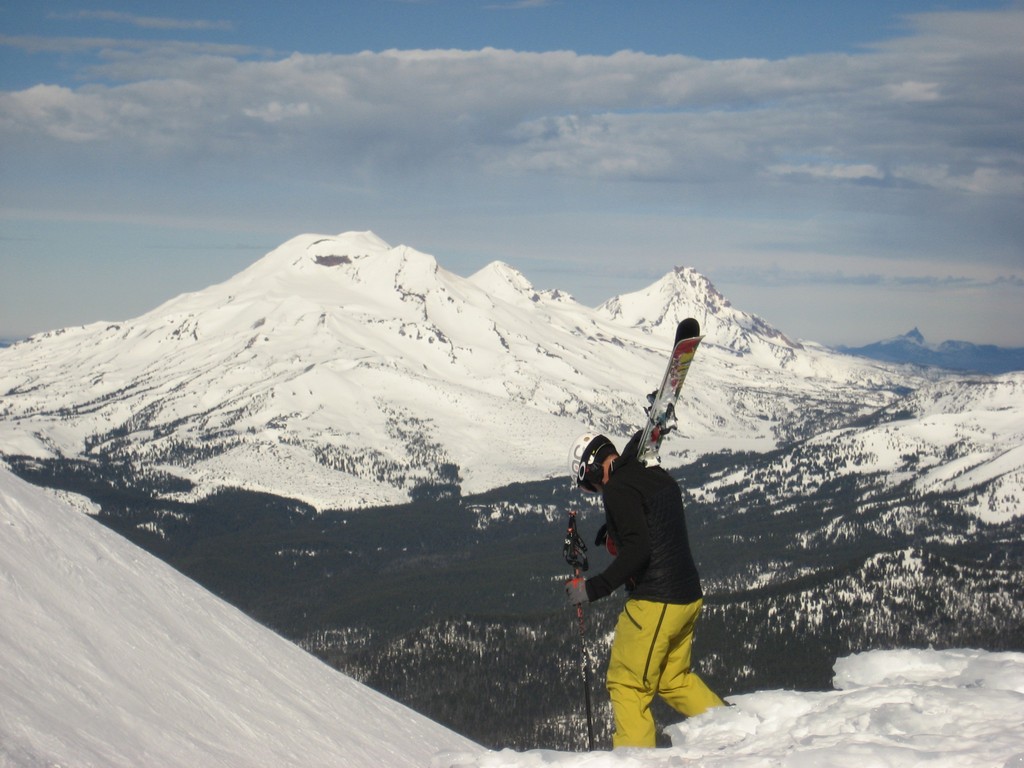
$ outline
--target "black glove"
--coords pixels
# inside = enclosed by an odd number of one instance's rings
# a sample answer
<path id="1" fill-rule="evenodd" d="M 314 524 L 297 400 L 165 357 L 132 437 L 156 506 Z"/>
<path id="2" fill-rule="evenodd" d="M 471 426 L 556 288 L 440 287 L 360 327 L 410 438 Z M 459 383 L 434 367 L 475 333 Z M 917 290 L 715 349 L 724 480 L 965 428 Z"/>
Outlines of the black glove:
<path id="1" fill-rule="evenodd" d="M 595 545 L 600 546 L 605 546 L 610 555 L 617 557 L 617 548 L 613 540 L 608 535 L 607 524 L 604 524 L 599 528 L 595 542 Z"/>
<path id="2" fill-rule="evenodd" d="M 640 438 L 641 440 L 643 430 L 637 430 L 626 445 L 621 454 L 622 457 L 633 456 L 638 455 L 640 448 Z"/>
<path id="3" fill-rule="evenodd" d="M 577 577 L 566 582 L 565 586 L 565 590 L 568 602 L 572 605 L 588 602 L 589 600 L 586 587 L 586 580 L 580 577 Z"/>

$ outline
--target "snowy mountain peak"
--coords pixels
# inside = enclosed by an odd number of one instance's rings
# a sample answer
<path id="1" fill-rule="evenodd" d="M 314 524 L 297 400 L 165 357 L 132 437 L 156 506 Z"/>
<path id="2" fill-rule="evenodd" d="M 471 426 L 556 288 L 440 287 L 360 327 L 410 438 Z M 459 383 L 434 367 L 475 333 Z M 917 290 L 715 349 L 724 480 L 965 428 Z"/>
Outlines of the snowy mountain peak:
<path id="1" fill-rule="evenodd" d="M 310 233 L 296 236 L 276 248 L 238 275 L 252 272 L 263 273 L 292 270 L 302 271 L 313 265 L 324 267 L 338 267 L 384 254 L 392 250 L 391 246 L 372 232 L 348 232 L 333 236 Z"/>
<path id="2" fill-rule="evenodd" d="M 291 239 L 230 280 L 226 285 L 239 287 L 251 284 L 262 290 L 267 288 L 267 281 L 287 282 L 300 277 L 335 284 L 371 284 L 379 290 L 390 293 L 397 286 L 421 288 L 424 282 L 431 283 L 439 268 L 435 258 L 405 246 L 393 247 L 372 232 L 346 232 L 335 236 L 304 234 Z"/>
<path id="3" fill-rule="evenodd" d="M 602 304 L 598 309 L 611 317 L 653 333 L 665 326 L 673 329 L 683 319 L 695 316 L 704 328 L 712 318 L 722 316 L 732 306 L 708 279 L 690 267 L 676 267 L 654 283 L 639 291 L 617 296 Z"/>
<path id="4" fill-rule="evenodd" d="M 597 311 L 616 321 L 638 328 L 646 333 L 671 336 L 679 322 L 688 317 L 696 318 L 701 325 L 702 331 L 712 342 L 728 348 L 739 354 L 747 354 L 764 345 L 779 347 L 789 350 L 799 350 L 802 346 L 791 341 L 780 331 L 759 317 L 736 309 L 706 277 L 690 267 L 677 267 L 650 286 L 639 291 L 614 297 L 600 306 Z"/>
<path id="5" fill-rule="evenodd" d="M 722 295 L 709 279 L 690 267 L 676 267 L 665 279 L 673 281 L 679 290 L 688 290 L 695 300 L 707 307 L 709 312 L 716 314 L 727 308 L 731 307 L 731 303 Z"/>
<path id="6" fill-rule="evenodd" d="M 501 261 L 494 261 L 469 277 L 469 281 L 488 294 L 506 300 L 519 301 L 525 298 L 532 302 L 540 301 L 540 295 L 529 280 L 520 272 L 511 266 Z"/>
<path id="7" fill-rule="evenodd" d="M 304 256 L 319 266 L 328 267 L 338 267 L 385 254 L 392 250 L 392 246 L 371 232 L 350 232 L 331 237 L 308 235 L 314 239 L 304 246 Z"/>

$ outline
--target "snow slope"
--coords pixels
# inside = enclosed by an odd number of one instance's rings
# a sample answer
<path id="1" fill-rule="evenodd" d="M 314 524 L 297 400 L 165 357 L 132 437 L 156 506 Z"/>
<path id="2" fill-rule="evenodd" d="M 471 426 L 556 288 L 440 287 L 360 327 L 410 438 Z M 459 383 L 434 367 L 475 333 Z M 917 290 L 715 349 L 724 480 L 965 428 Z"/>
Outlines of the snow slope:
<path id="1" fill-rule="evenodd" d="M 166 565 L 64 503 L 0 469 L 0 659 L 0 766 L 233 766 L 341 766 L 371 768 L 426 765 L 439 751 L 457 749 L 473 754 L 480 749 L 471 742 L 337 672 L 237 611 Z"/>
<path id="2" fill-rule="evenodd" d="M 952 382 L 941 382 L 925 386 L 880 412 L 879 417 L 888 420 L 870 428 L 824 433 L 811 440 L 860 457 L 858 472 L 890 472 L 895 479 L 902 474 L 912 478 L 920 493 L 963 492 L 977 489 L 973 495 L 960 502 L 961 508 L 987 523 L 1000 524 L 1024 513 L 1020 500 L 1024 498 L 1024 400 L 1024 371 L 989 377 L 968 377 Z"/>
<path id="3" fill-rule="evenodd" d="M 942 508 L 968 513 L 985 524 L 1006 524 L 1024 514 L 1024 371 L 991 376 L 956 377 L 923 386 L 855 424 L 821 432 L 792 449 L 774 454 L 769 465 L 736 470 L 712 476 L 693 491 L 703 502 L 728 504 L 739 487 L 768 489 L 768 494 L 808 494 L 850 475 L 875 475 L 891 486 L 908 482 L 919 495 L 946 494 Z"/>
<path id="4" fill-rule="evenodd" d="M 837 661 L 834 692 L 763 691 L 731 698 L 732 704 L 668 729 L 675 746 L 665 749 L 572 754 L 549 751 L 487 751 L 325 666 L 72 507 L 0 468 L 0 659 L 0 766 L 197 766 L 303 766 L 471 768 L 532 768 L 543 766 L 630 768 L 696 765 L 711 768 L 889 767 L 1024 768 L 1024 654 L 958 650 L 873 651 Z"/>

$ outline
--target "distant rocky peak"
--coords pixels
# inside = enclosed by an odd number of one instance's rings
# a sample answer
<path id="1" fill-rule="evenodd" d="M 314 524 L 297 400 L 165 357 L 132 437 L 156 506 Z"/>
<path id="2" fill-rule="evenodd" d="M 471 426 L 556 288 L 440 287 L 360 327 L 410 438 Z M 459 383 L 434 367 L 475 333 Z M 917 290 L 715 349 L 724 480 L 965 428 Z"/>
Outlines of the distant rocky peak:
<path id="1" fill-rule="evenodd" d="M 925 345 L 925 339 L 923 335 L 917 327 L 915 327 L 901 338 L 921 345 Z"/>

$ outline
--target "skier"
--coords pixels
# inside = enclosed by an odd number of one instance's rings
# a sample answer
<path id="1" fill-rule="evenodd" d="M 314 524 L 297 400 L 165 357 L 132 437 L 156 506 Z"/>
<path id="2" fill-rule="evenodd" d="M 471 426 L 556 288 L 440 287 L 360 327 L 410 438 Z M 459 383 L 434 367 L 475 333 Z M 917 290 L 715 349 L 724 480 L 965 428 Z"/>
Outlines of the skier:
<path id="1" fill-rule="evenodd" d="M 570 467 L 578 488 L 602 495 L 607 520 L 598 537 L 598 545 L 605 543 L 615 560 L 600 574 L 589 579 L 575 578 L 566 583 L 565 590 L 570 604 L 599 600 L 625 584 L 629 596 L 616 624 L 606 683 L 613 707 L 614 721 L 613 747 L 655 747 L 656 729 L 649 707 L 656 694 L 685 716 L 694 716 L 725 703 L 691 670 L 691 644 L 703 597 L 698 572 L 691 554 L 680 488 L 661 466 L 646 467 L 635 456 L 640 434 L 636 434 L 621 456 L 611 441 L 603 435 L 585 434 L 575 441 L 570 458 Z"/>

